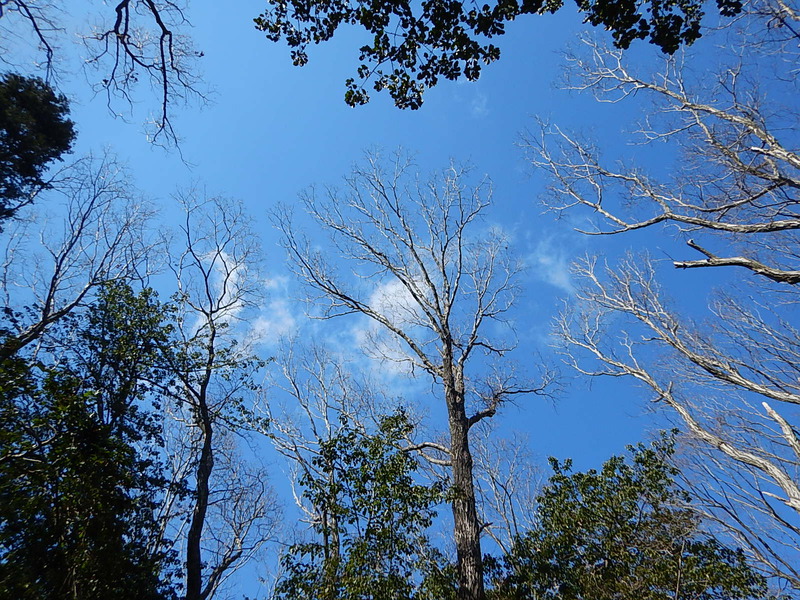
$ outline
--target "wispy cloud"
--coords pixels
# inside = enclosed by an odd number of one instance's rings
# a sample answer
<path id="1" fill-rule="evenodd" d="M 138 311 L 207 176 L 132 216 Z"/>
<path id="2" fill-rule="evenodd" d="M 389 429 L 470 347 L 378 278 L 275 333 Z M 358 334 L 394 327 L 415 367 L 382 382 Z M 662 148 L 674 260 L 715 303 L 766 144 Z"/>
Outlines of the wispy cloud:
<path id="1" fill-rule="evenodd" d="M 533 276 L 569 294 L 574 294 L 575 288 L 571 273 L 571 263 L 572 257 L 568 255 L 564 248 L 554 242 L 553 238 L 538 241 L 533 250 L 527 256 L 526 261 Z"/>
<path id="2" fill-rule="evenodd" d="M 269 296 L 268 300 L 256 315 L 249 322 L 247 337 L 251 344 L 274 346 L 283 338 L 295 335 L 300 326 L 300 311 L 296 303 L 289 295 L 289 278 L 285 276 L 266 277 L 262 283 Z"/>
<path id="3" fill-rule="evenodd" d="M 457 81 L 457 85 L 452 88 L 454 101 L 463 107 L 464 112 L 468 112 L 471 117 L 477 119 L 482 119 L 486 117 L 490 114 L 489 99 L 488 95 L 480 89 L 480 83 L 470 82 L 462 78 Z"/>
<path id="4" fill-rule="evenodd" d="M 378 312 L 384 315 L 394 324 L 401 327 L 412 324 L 418 321 L 420 317 L 420 310 L 408 289 L 399 280 L 393 279 L 377 285 L 370 295 L 368 303 Z M 418 287 L 422 287 L 421 282 L 417 282 Z"/>
<path id="5" fill-rule="evenodd" d="M 297 318 L 292 312 L 290 303 L 284 298 L 270 300 L 262 311 L 250 324 L 249 337 L 254 344 L 275 345 L 283 337 L 288 337 L 294 334 L 298 328 Z"/>
<path id="6" fill-rule="evenodd" d="M 266 289 L 271 291 L 278 290 L 285 293 L 288 288 L 290 280 L 288 276 L 282 275 L 272 277 L 268 277 L 263 280 L 263 284 Z"/>
<path id="7" fill-rule="evenodd" d="M 474 118 L 482 118 L 488 116 L 489 112 L 488 103 L 488 97 L 484 93 L 477 91 L 471 102 L 471 113 Z"/>
<path id="8" fill-rule="evenodd" d="M 238 317 L 243 308 L 242 293 L 242 288 L 248 276 L 246 263 L 237 261 L 225 251 L 219 250 L 209 253 L 206 259 L 210 264 L 213 270 L 212 283 L 219 301 L 219 306 L 223 308 L 222 314 L 225 321 L 229 321 Z"/>
<path id="9" fill-rule="evenodd" d="M 404 344 L 386 329 L 383 325 L 364 315 L 348 330 L 347 336 L 366 358 L 368 363 L 363 366 L 386 383 L 391 379 L 407 379 L 416 375 L 412 367 L 411 356 Z M 421 319 L 421 312 L 407 288 L 398 280 L 389 280 L 379 283 L 369 294 L 368 303 L 377 312 L 383 315 L 395 326 L 413 335 Z"/>

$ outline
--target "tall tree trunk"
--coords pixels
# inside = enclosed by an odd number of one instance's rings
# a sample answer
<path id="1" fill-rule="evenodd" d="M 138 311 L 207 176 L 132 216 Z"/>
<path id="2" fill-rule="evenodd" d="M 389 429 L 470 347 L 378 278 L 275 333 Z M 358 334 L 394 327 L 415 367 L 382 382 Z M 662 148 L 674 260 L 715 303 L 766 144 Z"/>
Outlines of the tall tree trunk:
<path id="1" fill-rule="evenodd" d="M 457 600 L 485 600 L 480 532 L 473 479 L 473 461 L 469 445 L 469 422 L 466 414 L 463 379 L 460 373 L 455 373 L 453 367 L 445 366 L 445 393 L 449 420 L 452 469 L 453 497 L 451 504 L 454 521 L 454 535 L 457 553 L 459 585 L 457 592 Z"/>
<path id="2" fill-rule="evenodd" d="M 202 567 L 201 544 L 202 534 L 208 506 L 210 476 L 213 469 L 212 428 L 207 407 L 201 405 L 201 414 L 204 440 L 197 471 L 197 487 L 195 505 L 189 530 L 187 535 L 186 566 L 186 600 L 202 600 Z"/>

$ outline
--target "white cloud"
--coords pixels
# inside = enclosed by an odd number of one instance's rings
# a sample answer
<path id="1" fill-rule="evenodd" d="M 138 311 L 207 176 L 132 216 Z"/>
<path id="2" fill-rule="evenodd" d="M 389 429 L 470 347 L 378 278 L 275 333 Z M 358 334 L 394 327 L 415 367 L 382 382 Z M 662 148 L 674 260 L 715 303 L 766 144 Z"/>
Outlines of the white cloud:
<path id="1" fill-rule="evenodd" d="M 383 325 L 364 315 L 348 332 L 350 340 L 369 360 L 368 369 L 376 376 L 383 378 L 408 377 L 413 375 L 408 351 L 404 343 L 386 329 Z M 413 335 L 413 331 L 421 320 L 421 312 L 407 288 L 397 280 L 393 279 L 378 284 L 369 295 L 368 304 L 377 312 L 383 315 L 395 326 Z"/>
<path id="2" fill-rule="evenodd" d="M 290 337 L 296 334 L 300 326 L 300 316 L 301 310 L 297 301 L 290 296 L 290 278 L 284 275 L 262 277 L 261 284 L 267 295 L 267 301 L 261 304 L 257 314 L 247 322 L 247 340 L 253 344 L 272 346 L 276 345 L 281 338 Z"/>
<path id="3" fill-rule="evenodd" d="M 241 299 L 242 287 L 248 275 L 246 264 L 242 261 L 237 262 L 227 253 L 223 251 L 209 253 L 206 258 L 214 270 L 212 284 L 219 299 L 219 305 L 226 308 L 222 314 L 225 322 L 235 318 L 242 312 L 243 304 Z"/>
<path id="4" fill-rule="evenodd" d="M 208 284 L 211 288 L 213 308 L 218 311 L 216 317 L 220 322 L 229 324 L 238 318 L 244 308 L 242 293 L 248 277 L 246 264 L 242 262 L 237 262 L 227 253 L 222 250 L 214 250 L 201 255 L 202 265 L 189 263 L 187 270 L 189 276 L 188 280 L 187 291 L 194 301 L 205 305 L 209 300 L 205 296 L 204 286 Z M 191 326 L 192 335 L 208 325 L 206 318 L 198 311 Z"/>
<path id="5" fill-rule="evenodd" d="M 393 279 L 377 286 L 370 295 L 368 303 L 378 312 L 386 316 L 393 324 L 401 326 L 413 323 L 419 320 L 420 310 L 408 289 L 399 280 Z M 417 285 L 421 287 L 418 281 Z"/>
<path id="6" fill-rule="evenodd" d="M 287 337 L 293 335 L 298 329 L 297 319 L 292 312 L 290 302 L 286 298 L 272 299 L 257 317 L 250 322 L 248 337 L 253 344 L 275 345 L 281 337 Z"/>
<path id="7" fill-rule="evenodd" d="M 270 290 L 280 290 L 284 291 L 288 289 L 289 284 L 290 280 L 288 276 L 282 275 L 272 277 L 267 277 L 263 279 L 263 284 L 265 289 Z"/>
<path id="8" fill-rule="evenodd" d="M 471 113 L 473 117 L 478 118 L 486 117 L 489 113 L 487 96 L 481 92 L 476 92 L 471 102 Z"/>
<path id="9" fill-rule="evenodd" d="M 571 274 L 571 258 L 567 256 L 563 248 L 556 246 L 551 238 L 539 241 L 533 251 L 527 257 L 527 262 L 533 275 L 537 278 L 569 294 L 574 294 L 575 288 Z"/>
<path id="10" fill-rule="evenodd" d="M 456 85 L 452 88 L 453 98 L 455 102 L 463 107 L 464 112 L 468 111 L 473 118 L 480 119 L 487 117 L 490 113 L 490 109 L 488 105 L 488 95 L 481 90 L 479 82 L 469 82 L 464 78 L 457 80 Z"/>

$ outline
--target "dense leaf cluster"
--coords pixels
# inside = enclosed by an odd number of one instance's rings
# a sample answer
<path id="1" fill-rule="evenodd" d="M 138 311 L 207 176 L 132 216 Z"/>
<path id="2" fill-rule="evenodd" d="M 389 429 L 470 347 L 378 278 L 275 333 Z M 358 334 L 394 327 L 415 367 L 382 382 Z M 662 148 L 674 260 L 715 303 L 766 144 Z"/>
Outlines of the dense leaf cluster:
<path id="1" fill-rule="evenodd" d="M 155 512 L 167 485 L 160 460 L 159 416 L 146 408 L 147 382 L 157 377 L 156 357 L 170 330 L 163 323 L 163 309 L 148 289 L 136 294 L 125 284 L 108 284 L 86 314 L 61 322 L 50 358 L 13 356 L 0 362 L 0 599 L 79 599 L 133 598 L 151 600 L 174 597 L 167 572 L 174 566 L 173 557 L 162 541 Z"/>
<path id="2" fill-rule="evenodd" d="M 726 547 L 716 539 L 701 532 L 698 515 L 688 506 L 689 498 L 674 482 L 679 471 L 668 462 L 674 451 L 673 438 L 665 435 L 650 446 L 630 447 L 631 461 L 619 455 L 609 459 L 599 471 L 571 473 L 571 461 L 550 460 L 554 473 L 538 498 L 537 525 L 517 539 L 511 552 L 494 565 L 494 597 L 498 599 L 539 598 L 543 599 L 660 600 L 679 598 L 698 600 L 724 600 L 767 597 L 766 581 L 749 566 L 742 551 Z"/>
<path id="3" fill-rule="evenodd" d="M 523 15 L 553 13 L 562 8 L 564 0 L 497 0 L 493 3 L 468 3 L 457 0 L 427 0 L 419 4 L 406 0 L 270 0 L 266 11 L 255 19 L 256 26 L 271 41 L 285 40 L 289 45 L 294 65 L 302 66 L 308 62 L 307 46 L 330 40 L 341 25 L 360 26 L 372 39 L 359 49 L 358 77 L 347 79 L 345 101 L 352 106 L 364 104 L 370 99 L 365 84 L 372 79 L 375 91 L 387 90 L 398 107 L 416 109 L 422 105 L 424 90 L 436 85 L 440 78 L 455 80 L 462 76 L 471 81 L 478 80 L 483 65 L 487 65 L 500 58 L 500 48 L 491 41 L 505 32 L 506 24 Z M 636 39 L 647 39 L 665 52 L 674 53 L 681 44 L 690 44 L 701 36 L 702 2 L 698 0 L 575 0 L 587 23 L 610 30 L 617 47 L 626 48 Z M 717 0 L 718 10 L 725 16 L 737 15 L 742 9 L 742 0 Z"/>
<path id="4" fill-rule="evenodd" d="M 412 454 L 398 448 L 398 444 L 409 433 L 411 426 L 403 411 L 382 419 L 377 432 L 369 433 L 343 415 L 340 430 L 322 444 L 314 463 L 327 477 L 320 478 L 307 471 L 300 480 L 306 498 L 318 516 L 312 525 L 315 539 L 292 546 L 282 562 L 286 572 L 277 587 L 277 597 L 284 600 L 325 598 L 390 600 L 416 597 L 416 588 L 429 556 L 425 532 L 435 517 L 434 505 L 442 499 L 442 485 L 426 486 L 416 481 L 417 462 Z"/>
<path id="5" fill-rule="evenodd" d="M 13 216 L 17 209 L 31 202 L 36 192 L 47 185 L 43 178 L 47 167 L 70 149 L 75 136 L 74 123 L 68 119 L 69 109 L 66 97 L 57 93 L 42 79 L 24 77 L 18 74 L 8 73 L 0 77 L 0 221 Z"/>

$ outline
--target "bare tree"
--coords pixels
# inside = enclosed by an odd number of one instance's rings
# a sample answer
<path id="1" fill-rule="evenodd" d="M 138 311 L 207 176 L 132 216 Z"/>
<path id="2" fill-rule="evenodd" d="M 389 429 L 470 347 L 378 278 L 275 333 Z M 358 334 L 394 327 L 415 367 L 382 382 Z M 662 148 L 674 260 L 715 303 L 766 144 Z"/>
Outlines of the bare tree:
<path id="1" fill-rule="evenodd" d="M 345 363 L 319 344 L 304 344 L 294 339 L 282 344 L 276 360 L 281 374 L 270 382 L 269 389 L 285 394 L 288 401 L 279 406 L 265 405 L 269 426 L 264 432 L 270 438 L 278 452 L 289 460 L 293 471 L 291 480 L 295 502 L 304 514 L 304 520 L 309 523 L 328 519 L 320 513 L 320 507 L 309 506 L 296 487 L 303 472 L 319 479 L 328 476 L 315 461 L 320 455 L 320 443 L 331 439 L 340 426 L 343 418 L 359 427 L 364 423 L 374 422 L 371 416 L 381 411 L 380 405 L 385 401 L 372 387 L 354 377 Z M 325 528 L 335 532 L 338 528 L 333 525 Z"/>
<path id="2" fill-rule="evenodd" d="M 88 156 L 62 169 L 53 177 L 51 189 L 41 192 L 50 195 L 48 216 L 18 221 L 4 232 L 3 260 L 0 266 L 0 289 L 5 309 L 5 336 L 0 345 L 0 358 L 7 358 L 29 345 L 41 340 L 48 328 L 77 308 L 90 302 L 93 292 L 102 284 L 118 280 L 144 279 L 150 274 L 153 242 L 148 240 L 147 226 L 153 214 L 153 208 L 140 197 L 131 184 L 130 175 L 110 154 L 99 157 Z M 59 195 L 64 202 L 56 202 Z"/>
<path id="3" fill-rule="evenodd" d="M 190 473 L 193 486 L 187 518 L 188 527 L 178 535 L 185 539 L 186 579 L 186 600 L 205 600 L 212 597 L 230 574 L 245 563 L 271 535 L 276 525 L 276 506 L 263 469 L 253 470 L 243 461 L 234 441 L 250 426 L 251 404 L 256 392 L 253 375 L 262 365 L 248 346 L 237 342 L 236 325 L 258 299 L 261 284 L 257 276 L 259 248 L 241 204 L 227 199 L 198 200 L 193 192 L 180 197 L 185 216 L 170 264 L 177 280 L 178 328 L 180 346 L 168 368 L 175 381 L 168 391 L 175 401 L 172 411 L 177 420 L 172 430 L 179 453 L 186 458 L 175 466 L 175 473 Z"/>
<path id="4" fill-rule="evenodd" d="M 99 72 L 100 78 L 94 89 L 105 94 L 112 113 L 116 114 L 115 98 L 131 105 L 136 97 L 138 85 L 144 82 L 155 91 L 156 107 L 150 120 L 148 134 L 153 142 L 171 144 L 178 140 L 172 122 L 173 106 L 190 98 L 204 99 L 195 65 L 202 53 L 193 48 L 187 32 L 189 27 L 185 3 L 171 0 L 118 0 L 110 4 L 108 14 L 88 15 L 86 26 L 88 30 L 68 31 L 65 24 L 71 21 L 64 8 L 49 0 L 2 0 L 0 4 L 0 37 L 3 41 L 3 61 L 19 63 L 29 57 L 44 70 L 46 79 L 51 80 L 64 66 L 61 45 L 75 34 L 84 42 L 86 53 L 83 57 L 84 66 Z"/>
<path id="5" fill-rule="evenodd" d="M 479 218 L 489 203 L 490 188 L 486 180 L 471 188 L 465 184 L 465 171 L 454 166 L 426 183 L 415 178 L 411 161 L 398 154 L 394 163 L 385 168 L 378 156 L 369 156 L 365 166 L 355 168 L 343 193 L 331 188 L 322 198 L 313 190 L 303 197 L 309 214 L 328 233 L 346 268 L 356 273 L 356 282 L 342 276 L 326 258 L 328 252 L 310 244 L 294 226 L 288 213 L 278 213 L 276 220 L 297 273 L 319 297 L 311 298 L 323 307 L 323 317 L 330 318 L 352 314 L 364 316 L 372 325 L 370 346 L 375 355 L 413 373 L 421 370 L 439 386 L 448 417 L 449 447 L 431 443 L 419 446 L 443 452 L 451 474 L 451 506 L 454 518 L 454 537 L 458 560 L 459 598 L 475 600 L 485 598 L 480 537 L 483 526 L 477 513 L 470 429 L 493 415 L 510 396 L 544 392 L 544 384 L 532 385 L 517 379 L 509 369 L 491 368 L 491 359 L 501 357 L 514 348 L 514 340 L 489 338 L 490 324 L 503 321 L 515 298 L 518 264 L 509 258 L 506 241 L 497 231 L 479 231 Z"/>
<path id="6" fill-rule="evenodd" d="M 614 266 L 590 257 L 575 267 L 585 285 L 578 295 L 585 303 L 564 313 L 558 323 L 571 364 L 590 376 L 632 377 L 678 415 L 704 455 L 696 460 L 694 491 L 704 502 L 708 516 L 727 526 L 767 571 L 800 589 L 800 567 L 795 556 L 800 537 L 800 441 L 797 431 L 797 406 L 800 402 L 800 352 L 797 314 L 800 256 L 798 252 L 800 168 L 796 64 L 800 16 L 789 3 L 755 2 L 739 21 L 740 31 L 722 30 L 725 55 L 717 58 L 724 66 L 716 82 L 691 77 L 678 60 L 670 60 L 657 76 L 642 76 L 626 65 L 621 54 L 589 42 L 587 55 L 572 56 L 573 87 L 593 91 L 600 99 L 613 102 L 650 95 L 662 112 L 648 119 L 639 132 L 645 141 L 672 143 L 680 150 L 670 179 L 661 183 L 641 169 L 610 166 L 600 161 L 596 148 L 557 128 L 545 128 L 544 136 L 526 139 L 534 164 L 551 172 L 554 182 L 548 205 L 557 212 L 588 208 L 601 220 L 591 234 L 613 235 L 665 225 L 696 255 L 671 261 L 677 270 L 707 269 L 722 278 L 722 267 L 732 267 L 721 291 L 708 293 L 708 314 L 698 323 L 681 314 L 692 306 L 671 304 L 660 287 L 661 267 L 647 256 L 630 255 Z M 694 300 L 702 287 L 690 290 Z"/>
<path id="7" fill-rule="evenodd" d="M 536 497 L 543 479 L 530 452 L 530 440 L 525 436 L 517 434 L 511 437 L 501 437 L 491 426 L 491 422 L 486 422 L 476 430 L 473 440 L 476 480 L 481 515 L 486 519 L 485 530 L 504 555 L 509 553 L 516 538 L 532 528 L 535 515 Z"/>

